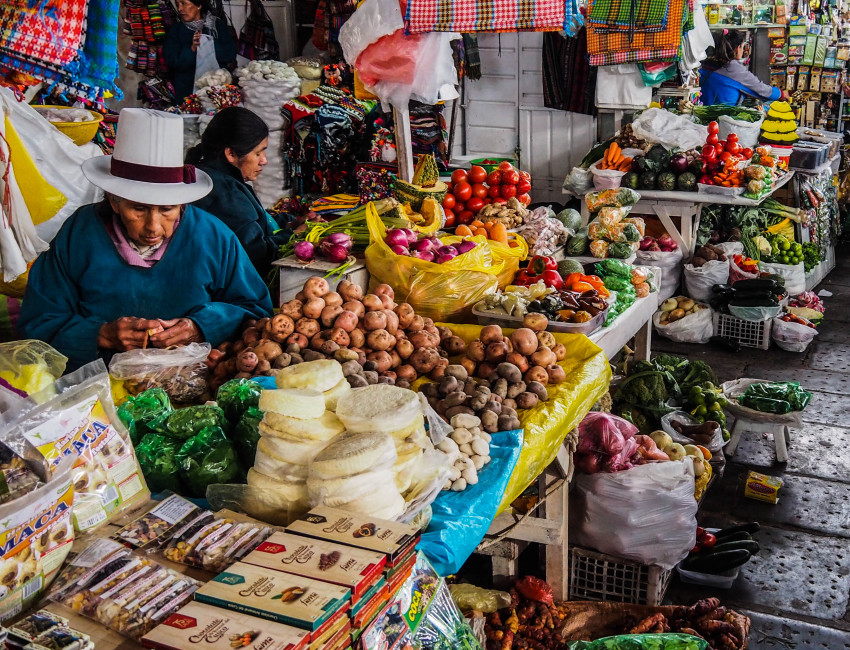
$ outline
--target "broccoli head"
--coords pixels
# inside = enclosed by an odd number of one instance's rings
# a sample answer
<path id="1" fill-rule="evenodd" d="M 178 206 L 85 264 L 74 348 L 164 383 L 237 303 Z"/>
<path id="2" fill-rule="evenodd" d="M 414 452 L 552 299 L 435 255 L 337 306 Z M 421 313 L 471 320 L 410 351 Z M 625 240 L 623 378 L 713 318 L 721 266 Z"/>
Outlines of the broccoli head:
<path id="1" fill-rule="evenodd" d="M 647 371 L 634 374 L 626 378 L 620 386 L 617 395 L 617 401 L 641 408 L 657 416 L 676 410 L 667 405 L 668 393 L 666 383 L 669 373 L 654 371 Z"/>
<path id="2" fill-rule="evenodd" d="M 689 366 L 687 374 L 679 381 L 682 391 L 689 391 L 691 387 L 709 382 L 713 384 L 717 384 L 717 379 L 714 372 L 706 362 L 699 360 L 689 361 Z"/>
<path id="3" fill-rule="evenodd" d="M 615 414 L 630 422 L 638 428 L 641 434 L 648 435 L 653 431 L 653 428 L 648 420 L 641 411 L 636 408 L 624 404 L 616 409 Z"/>

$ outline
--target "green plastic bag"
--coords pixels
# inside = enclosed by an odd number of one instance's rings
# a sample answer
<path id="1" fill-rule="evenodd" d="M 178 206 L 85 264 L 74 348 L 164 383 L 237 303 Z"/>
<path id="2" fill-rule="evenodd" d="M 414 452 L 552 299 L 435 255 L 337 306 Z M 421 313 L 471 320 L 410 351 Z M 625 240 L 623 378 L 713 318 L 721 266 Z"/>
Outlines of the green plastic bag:
<path id="1" fill-rule="evenodd" d="M 632 268 L 630 264 L 626 263 L 621 260 L 615 259 L 606 259 L 595 263 L 596 274 L 603 277 L 615 276 L 630 281 Z"/>
<path id="2" fill-rule="evenodd" d="M 234 427 L 238 424 L 242 416 L 249 408 L 258 406 L 262 387 L 255 381 L 248 379 L 233 379 L 226 382 L 218 389 L 216 399 L 218 405 L 223 411 L 229 423 Z"/>
<path id="3" fill-rule="evenodd" d="M 802 411 L 811 402 L 812 394 L 804 390 L 798 382 L 760 382 L 748 386 L 743 395 L 738 398 L 739 403 L 749 408 L 763 412 L 777 414 L 785 414 L 792 411 Z"/>
<path id="4" fill-rule="evenodd" d="M 166 392 L 161 388 L 154 388 L 143 392 L 136 396 L 130 396 L 118 406 L 117 411 L 118 416 L 127 427 L 134 446 L 148 434 L 153 432 L 153 423 L 171 413 L 174 409 Z"/>
<path id="5" fill-rule="evenodd" d="M 207 427 L 219 427 L 225 432 L 230 432 L 230 426 L 222 409 L 215 405 L 198 405 L 176 410 L 156 422 L 153 427 L 156 432 L 171 438 L 186 440 L 198 434 Z"/>
<path id="6" fill-rule="evenodd" d="M 207 486 L 211 484 L 241 482 L 242 472 L 234 446 L 227 437 L 221 427 L 210 425 L 185 442 L 175 456 L 179 467 L 179 475 L 190 494 L 198 498 L 205 498 Z"/>
<path id="7" fill-rule="evenodd" d="M 692 635 L 675 633 L 622 635 L 601 638 L 594 641 L 576 641 L 568 643 L 569 650 L 706 650 L 709 646 L 706 641 Z"/>
<path id="8" fill-rule="evenodd" d="M 181 446 L 180 441 L 154 433 L 150 433 L 142 438 L 136 448 L 136 455 L 140 466 L 150 489 L 153 493 L 170 490 L 178 493 L 182 492 L 178 472 L 178 463 L 175 457 Z"/>
<path id="9" fill-rule="evenodd" d="M 235 428 L 231 437 L 240 460 L 245 467 L 251 467 L 254 463 L 257 446 L 260 438 L 259 425 L 263 418 L 264 413 L 257 408 L 251 406 L 242 416 Z"/>

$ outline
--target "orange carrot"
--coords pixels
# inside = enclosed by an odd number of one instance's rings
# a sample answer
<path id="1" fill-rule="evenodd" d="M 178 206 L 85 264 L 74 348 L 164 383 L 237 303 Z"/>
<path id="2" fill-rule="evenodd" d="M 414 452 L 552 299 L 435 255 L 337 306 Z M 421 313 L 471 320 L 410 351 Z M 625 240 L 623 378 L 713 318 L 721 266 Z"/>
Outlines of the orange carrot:
<path id="1" fill-rule="evenodd" d="M 504 244 L 508 244 L 507 237 L 507 230 L 504 224 L 496 223 L 490 231 L 489 235 L 490 239 L 498 242 Z"/>

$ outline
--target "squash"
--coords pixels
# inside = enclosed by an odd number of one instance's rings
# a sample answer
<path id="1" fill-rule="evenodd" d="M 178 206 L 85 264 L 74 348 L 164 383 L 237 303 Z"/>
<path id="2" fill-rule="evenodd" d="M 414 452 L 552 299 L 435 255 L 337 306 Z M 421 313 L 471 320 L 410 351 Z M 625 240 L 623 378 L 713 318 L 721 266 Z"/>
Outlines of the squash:
<path id="1" fill-rule="evenodd" d="M 439 180 L 439 170 L 435 158 L 432 154 L 422 154 L 419 158 L 415 167 L 412 182 L 415 185 L 419 185 L 425 188 L 433 187 Z"/>
<path id="2" fill-rule="evenodd" d="M 448 190 L 448 186 L 443 181 L 438 181 L 431 187 L 426 187 L 419 185 L 409 183 L 399 180 L 395 180 L 393 187 L 393 191 L 396 199 L 403 204 L 408 203 L 413 211 L 421 211 L 423 200 L 429 198 L 438 203 L 442 203 Z"/>

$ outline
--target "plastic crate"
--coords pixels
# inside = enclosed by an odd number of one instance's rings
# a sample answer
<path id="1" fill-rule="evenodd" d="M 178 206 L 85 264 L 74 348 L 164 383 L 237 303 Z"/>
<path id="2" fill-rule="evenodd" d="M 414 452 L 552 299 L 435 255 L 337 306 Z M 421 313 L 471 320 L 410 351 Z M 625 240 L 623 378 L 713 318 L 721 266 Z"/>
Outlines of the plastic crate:
<path id="1" fill-rule="evenodd" d="M 570 552 L 570 562 L 569 599 L 618 602 L 653 606 L 660 605 L 670 581 L 672 570 L 665 570 L 655 565 L 645 565 L 635 561 L 625 559 L 578 547 L 571 547 Z"/>
<path id="2" fill-rule="evenodd" d="M 772 321 L 753 321 L 740 319 L 730 315 L 714 313 L 714 335 L 738 341 L 741 346 L 767 350 L 770 346 L 771 339 L 770 334 Z"/>

